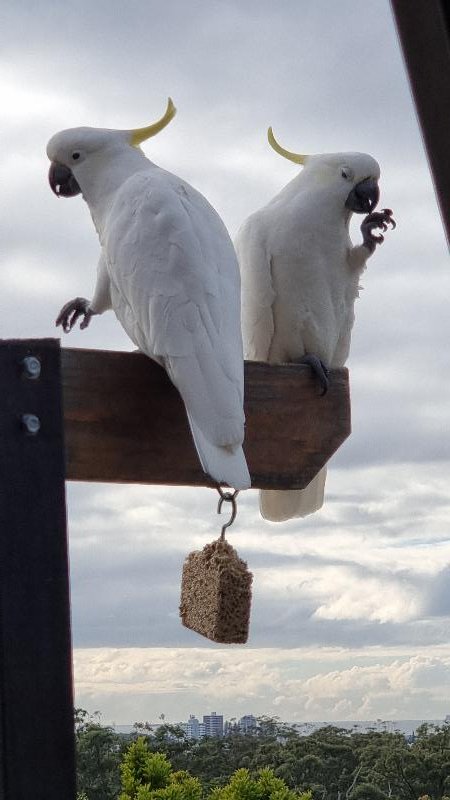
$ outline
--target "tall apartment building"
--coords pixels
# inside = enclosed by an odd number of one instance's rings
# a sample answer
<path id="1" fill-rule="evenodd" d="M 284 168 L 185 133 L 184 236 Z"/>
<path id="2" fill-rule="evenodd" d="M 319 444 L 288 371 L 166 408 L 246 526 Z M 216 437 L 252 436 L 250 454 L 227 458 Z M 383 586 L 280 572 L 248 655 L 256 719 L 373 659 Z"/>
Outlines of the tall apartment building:
<path id="1" fill-rule="evenodd" d="M 197 740 L 205 736 L 205 728 L 204 724 L 199 722 L 199 721 L 194 715 L 190 715 L 188 722 L 186 724 L 186 734 L 188 738 Z"/>
<path id="2" fill-rule="evenodd" d="M 219 715 L 215 712 L 211 712 L 211 715 L 203 715 L 203 723 L 205 731 L 204 735 L 208 737 L 223 737 L 223 716 Z"/>
<path id="3" fill-rule="evenodd" d="M 252 733 L 256 731 L 257 727 L 257 720 L 255 716 L 251 714 L 245 715 L 238 722 L 239 730 L 243 733 Z"/>

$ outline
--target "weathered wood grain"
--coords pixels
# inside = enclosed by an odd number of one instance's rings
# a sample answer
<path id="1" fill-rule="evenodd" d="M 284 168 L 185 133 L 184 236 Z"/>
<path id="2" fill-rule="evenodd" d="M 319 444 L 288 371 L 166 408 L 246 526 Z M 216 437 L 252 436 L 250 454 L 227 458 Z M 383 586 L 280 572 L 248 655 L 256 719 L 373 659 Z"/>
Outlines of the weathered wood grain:
<path id="1" fill-rule="evenodd" d="M 163 369 L 142 354 L 74 349 L 63 349 L 62 356 L 63 400 L 66 449 L 66 477 L 72 480 L 192 485 L 214 485 L 201 469 L 191 437 L 183 403 Z M 244 445 L 254 488 L 304 488 L 350 433 L 350 409 L 347 369 L 333 370 L 330 375 L 330 389 L 325 397 L 320 397 L 318 387 L 308 367 L 296 365 L 270 366 L 266 364 L 247 362 L 245 368 L 246 441 Z"/>

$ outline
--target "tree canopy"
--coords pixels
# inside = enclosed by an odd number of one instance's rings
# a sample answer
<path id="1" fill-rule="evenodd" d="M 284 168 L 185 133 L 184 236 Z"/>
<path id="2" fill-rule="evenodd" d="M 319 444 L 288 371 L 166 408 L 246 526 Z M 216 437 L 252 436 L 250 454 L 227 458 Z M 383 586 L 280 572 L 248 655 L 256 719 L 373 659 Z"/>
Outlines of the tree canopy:
<path id="1" fill-rule="evenodd" d="M 131 735 L 116 734 L 111 728 L 101 726 L 99 719 L 78 711 L 76 728 L 78 781 L 78 790 L 89 800 L 309 800 L 420 800 L 450 800 L 450 726 L 423 725 L 418 730 L 414 741 L 410 742 L 400 733 L 370 731 L 366 733 L 354 732 L 330 726 L 324 727 L 306 736 L 300 734 L 293 728 L 270 718 L 262 718 L 255 731 L 243 734 L 236 726 L 231 726 L 227 736 L 189 740 L 180 727 L 164 724 L 153 734 L 148 724 L 138 723 Z"/>

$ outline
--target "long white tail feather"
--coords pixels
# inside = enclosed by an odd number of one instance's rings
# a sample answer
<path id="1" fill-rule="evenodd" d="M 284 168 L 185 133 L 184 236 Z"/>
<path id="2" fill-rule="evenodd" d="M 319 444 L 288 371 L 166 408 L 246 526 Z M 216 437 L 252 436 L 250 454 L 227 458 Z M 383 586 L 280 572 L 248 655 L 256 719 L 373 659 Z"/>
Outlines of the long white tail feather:
<path id="1" fill-rule="evenodd" d="M 210 443 L 199 428 L 187 414 L 194 442 L 203 470 L 220 483 L 225 483 L 236 489 L 247 489 L 251 487 L 251 481 L 242 446 L 238 445 L 234 448 L 222 447 Z"/>
<path id="2" fill-rule="evenodd" d="M 264 519 L 275 522 L 279 522 L 298 517 L 304 517 L 320 509 L 323 505 L 326 474 L 326 467 L 323 467 L 306 488 L 302 490 L 260 490 L 260 511 Z"/>

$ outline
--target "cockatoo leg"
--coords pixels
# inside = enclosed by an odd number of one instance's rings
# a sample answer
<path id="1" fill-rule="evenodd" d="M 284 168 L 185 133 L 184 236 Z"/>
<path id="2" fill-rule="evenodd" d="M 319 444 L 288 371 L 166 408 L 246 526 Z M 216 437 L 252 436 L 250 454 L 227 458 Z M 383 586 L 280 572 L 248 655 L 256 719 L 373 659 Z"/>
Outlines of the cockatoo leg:
<path id="1" fill-rule="evenodd" d="M 393 229 L 397 226 L 392 216 L 392 209 L 382 209 L 382 210 L 368 214 L 363 221 L 361 225 L 361 230 L 363 237 L 363 245 L 372 253 L 373 253 L 377 244 L 381 244 L 384 240 L 383 234 L 376 235 L 372 232 L 376 229 L 379 229 L 386 233 L 389 224 Z"/>
<path id="2" fill-rule="evenodd" d="M 83 319 L 80 324 L 80 328 L 83 329 L 87 328 L 94 313 L 89 307 L 90 305 L 90 301 L 84 298 L 78 297 L 64 304 L 59 313 L 55 323 L 57 326 L 61 325 L 65 333 L 69 333 L 79 319 L 82 315 Z"/>
<path id="3" fill-rule="evenodd" d="M 328 369 L 326 365 L 319 359 L 319 357 L 313 354 L 305 354 L 304 356 L 298 359 L 294 359 L 293 363 L 300 364 L 305 364 L 311 367 L 314 374 L 318 379 L 321 389 L 320 396 L 325 395 L 329 388 Z"/>

